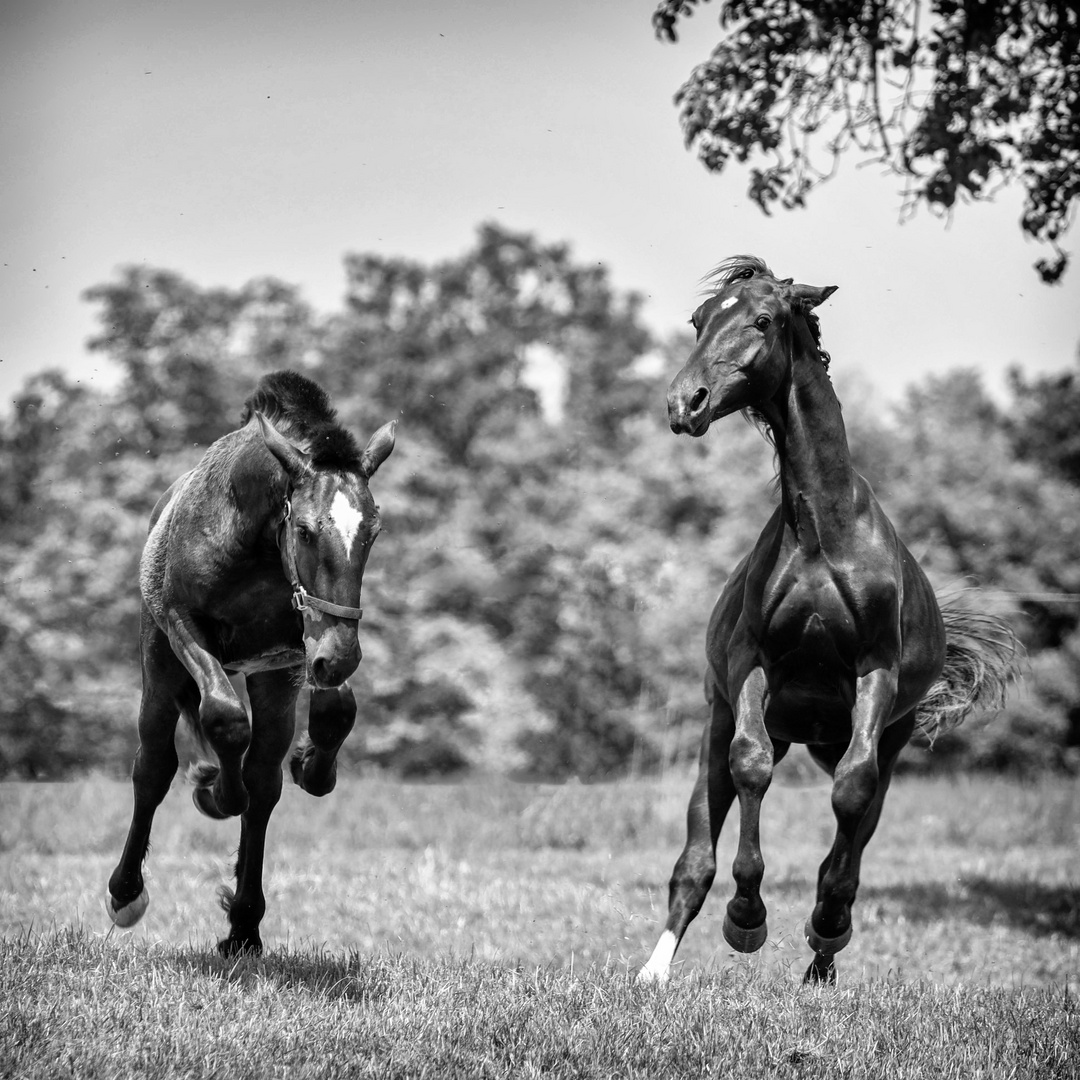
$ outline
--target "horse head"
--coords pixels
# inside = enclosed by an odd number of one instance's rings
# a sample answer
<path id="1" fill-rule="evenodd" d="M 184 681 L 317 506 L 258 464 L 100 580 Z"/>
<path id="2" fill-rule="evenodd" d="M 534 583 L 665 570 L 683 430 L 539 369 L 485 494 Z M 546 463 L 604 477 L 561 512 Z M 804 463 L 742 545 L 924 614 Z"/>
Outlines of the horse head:
<path id="1" fill-rule="evenodd" d="M 358 635 L 362 578 L 370 549 L 380 530 L 380 515 L 367 483 L 394 448 L 395 421 L 378 429 L 357 459 L 348 453 L 337 457 L 305 452 L 283 436 L 261 413 L 255 413 L 266 447 L 282 466 L 288 480 L 288 493 L 278 534 L 282 563 L 293 590 L 293 604 L 302 616 L 307 683 L 321 690 L 341 685 L 356 669 L 362 656 Z"/>
<path id="2" fill-rule="evenodd" d="M 691 355 L 670 385 L 667 398 L 670 428 L 677 434 L 703 435 L 713 421 L 739 410 L 757 408 L 776 394 L 790 373 L 793 336 L 810 311 L 837 290 L 835 286 L 817 287 L 776 279 L 762 261 L 753 257 L 738 257 L 722 263 L 710 278 L 716 289 L 694 313 L 691 320 L 697 336 Z M 816 330 L 810 335 L 816 348 Z"/>

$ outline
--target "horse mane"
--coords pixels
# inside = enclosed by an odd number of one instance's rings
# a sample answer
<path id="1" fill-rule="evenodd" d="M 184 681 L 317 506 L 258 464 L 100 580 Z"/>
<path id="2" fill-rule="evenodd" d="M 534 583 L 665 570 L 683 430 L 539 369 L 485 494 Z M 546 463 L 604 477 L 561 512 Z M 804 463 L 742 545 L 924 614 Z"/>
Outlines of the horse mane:
<path id="1" fill-rule="evenodd" d="M 757 256 L 743 254 L 729 257 L 723 260 L 701 279 L 701 284 L 709 286 L 709 291 L 713 294 L 719 293 L 726 286 L 737 279 L 761 276 L 775 277 L 765 262 Z"/>
<path id="2" fill-rule="evenodd" d="M 311 458 L 311 463 L 315 468 L 334 469 L 346 472 L 360 471 L 361 450 L 352 434 L 342 427 L 325 391 L 315 382 L 292 370 L 283 370 L 263 376 L 244 404 L 240 424 L 247 424 L 256 412 L 260 412 L 286 437 L 300 445 Z"/>

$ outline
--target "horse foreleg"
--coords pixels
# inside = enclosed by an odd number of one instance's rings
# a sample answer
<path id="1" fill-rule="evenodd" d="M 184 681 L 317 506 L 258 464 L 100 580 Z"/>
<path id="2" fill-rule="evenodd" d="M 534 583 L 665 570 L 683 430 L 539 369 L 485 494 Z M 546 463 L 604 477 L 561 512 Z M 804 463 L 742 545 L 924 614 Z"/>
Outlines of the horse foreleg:
<path id="1" fill-rule="evenodd" d="M 220 663 L 210 650 L 204 634 L 189 614 L 173 609 L 166 613 L 167 631 L 172 649 L 195 681 L 199 692 L 198 729 L 218 758 L 219 767 L 197 766 L 191 771 L 195 784 L 193 797 L 196 807 L 210 818 L 223 818 L 241 814 L 246 809 L 248 798 L 242 775 L 242 763 L 251 739 L 251 729 L 246 712 Z"/>
<path id="2" fill-rule="evenodd" d="M 767 686 L 763 669 L 754 668 L 743 684 L 737 701 L 735 720 L 736 728 L 730 750 L 730 771 L 740 805 L 740 829 L 738 846 L 732 870 L 736 885 L 735 896 L 729 901 L 723 927 L 724 936 L 730 946 L 740 952 L 754 952 L 764 944 L 767 934 L 766 909 L 760 897 L 760 886 L 764 872 L 764 862 L 760 848 L 759 822 L 761 802 L 771 782 L 775 757 L 774 747 L 764 724 L 764 708 Z"/>
<path id="3" fill-rule="evenodd" d="M 353 727 L 357 709 L 354 695 L 349 685 L 345 683 L 337 688 L 311 691 L 307 737 L 295 749 L 290 761 L 290 769 L 294 782 L 304 790 L 315 796 L 323 796 L 333 790 L 336 780 L 338 750 Z"/>
<path id="4" fill-rule="evenodd" d="M 248 676 L 247 683 L 252 709 L 252 740 L 244 761 L 243 774 L 248 796 L 248 806 L 241 819 L 241 835 L 237 859 L 235 892 L 222 888 L 221 901 L 230 923 L 230 934 L 217 945 L 223 955 L 263 951 L 259 928 L 266 907 L 262 881 L 266 832 L 271 815 L 280 798 L 282 786 L 282 764 L 293 735 L 297 690 L 290 670 L 264 672 Z"/>
<path id="5" fill-rule="evenodd" d="M 885 728 L 895 700 L 895 674 L 882 669 L 858 679 L 851 743 L 835 767 L 832 800 L 837 829 L 831 850 L 820 868 L 816 904 L 806 927 L 806 938 L 816 955 L 805 977 L 807 981 L 835 981 L 833 957 L 849 943 L 852 931 L 851 910 L 858 888 L 862 854 L 878 823 L 895 762 L 913 730 L 913 713 Z"/>
<path id="6" fill-rule="evenodd" d="M 138 721 L 139 743 L 132 770 L 133 814 L 122 855 L 109 880 L 106 909 L 113 923 L 123 929 L 135 925 L 145 912 L 149 899 L 144 883 L 142 866 L 148 850 L 153 817 L 168 791 L 178 766 L 174 737 L 180 711 L 176 696 L 177 685 L 191 680 L 176 659 L 164 636 L 144 611 L 142 656 L 143 666 L 143 689 Z"/>
<path id="7" fill-rule="evenodd" d="M 729 705 L 717 696 L 713 700 L 711 718 L 706 724 L 701 743 L 698 774 L 687 811 L 687 838 L 685 846 L 675 865 L 669 886 L 668 916 L 665 927 L 648 961 L 636 977 L 641 983 L 662 982 L 667 979 L 673 957 L 689 925 L 699 912 L 714 879 L 716 870 L 715 849 L 722 825 L 735 797 L 735 792 L 728 765 L 728 751 L 734 731 L 734 721 Z"/>

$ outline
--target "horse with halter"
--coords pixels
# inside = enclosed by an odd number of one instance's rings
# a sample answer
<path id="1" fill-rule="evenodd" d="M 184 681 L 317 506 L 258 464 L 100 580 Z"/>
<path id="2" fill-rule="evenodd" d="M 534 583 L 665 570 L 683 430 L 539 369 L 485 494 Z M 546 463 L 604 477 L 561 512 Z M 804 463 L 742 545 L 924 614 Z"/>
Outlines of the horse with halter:
<path id="1" fill-rule="evenodd" d="M 196 467 L 173 483 L 154 508 L 140 566 L 142 697 L 138 721 L 139 745 L 133 768 L 134 809 L 124 851 L 109 881 L 108 913 L 116 926 L 131 927 L 149 904 L 142 871 L 154 813 L 168 791 L 179 763 L 173 737 L 181 714 L 219 763 L 194 766 L 194 803 L 212 819 L 242 815 L 235 892 L 222 891 L 231 931 L 217 946 L 223 954 L 261 950 L 259 926 L 265 910 L 261 873 L 267 824 L 282 789 L 281 765 L 293 738 L 296 702 L 302 684 L 311 687 L 308 733 L 289 762 L 294 781 L 312 795 L 325 795 L 336 785 L 336 754 L 354 722 L 357 704 L 346 681 L 361 661 L 358 631 L 362 577 L 381 520 L 367 483 L 394 447 L 394 421 L 379 428 L 362 451 L 352 435 L 339 425 L 325 391 L 294 371 L 266 375 L 245 404 L 241 427 L 214 442 Z M 243 673 L 251 708 L 251 721 L 227 676 Z"/>
<path id="2" fill-rule="evenodd" d="M 712 712 L 703 733 L 697 778 L 687 812 L 687 842 L 671 876 L 667 924 L 638 980 L 664 981 L 687 926 L 697 915 L 716 874 L 716 839 L 736 797 L 740 807 L 739 840 L 733 866 L 735 889 L 722 927 L 726 941 L 738 952 L 754 952 L 767 940 L 766 909 L 759 892 L 765 869 L 759 842 L 759 811 L 774 770 L 793 742 L 807 745 L 811 757 L 831 776 L 836 837 L 819 870 L 816 902 L 804 932 L 814 954 L 806 981 L 835 981 L 834 956 L 849 943 L 863 851 L 875 830 L 897 758 L 918 727 L 929 733 L 956 725 L 977 706 L 1000 705 L 1019 656 L 1017 641 L 1004 623 L 939 603 L 930 584 L 877 502 L 867 481 L 853 470 L 839 402 L 832 388 L 814 308 L 836 291 L 777 279 L 760 259 L 744 256 L 724 261 L 710 278 L 715 290 L 691 317 L 697 343 L 668 390 L 669 423 L 673 433 L 702 437 L 714 421 L 740 410 L 764 427 L 777 452 L 780 501 L 754 547 L 729 578 L 712 613 L 706 636 L 706 696 Z"/>

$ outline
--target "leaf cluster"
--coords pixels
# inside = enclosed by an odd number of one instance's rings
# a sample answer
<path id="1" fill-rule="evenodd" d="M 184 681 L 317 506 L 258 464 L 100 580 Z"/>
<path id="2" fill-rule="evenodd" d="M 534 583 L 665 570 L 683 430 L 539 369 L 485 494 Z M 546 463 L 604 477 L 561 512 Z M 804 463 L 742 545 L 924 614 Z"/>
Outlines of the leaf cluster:
<path id="1" fill-rule="evenodd" d="M 905 214 L 923 204 L 935 213 L 950 214 L 959 201 L 989 199 L 1003 184 L 1018 183 L 1025 195 L 1021 229 L 1052 251 L 1035 265 L 1044 282 L 1059 281 L 1068 259 L 1059 242 L 1070 225 L 1080 190 L 1080 12 L 1070 0 L 834 0 L 822 4 L 793 0 L 723 0 L 720 16 L 722 36 L 709 58 L 697 66 L 676 96 L 685 140 L 708 170 L 721 172 L 731 160 L 751 164 L 749 195 L 766 214 L 772 206 L 803 207 L 812 188 L 835 174 L 840 158 L 847 153 L 881 165 L 905 181 Z M 690 15 L 701 0 L 661 0 L 652 18 L 659 38 L 675 41 L 679 20 Z"/>

